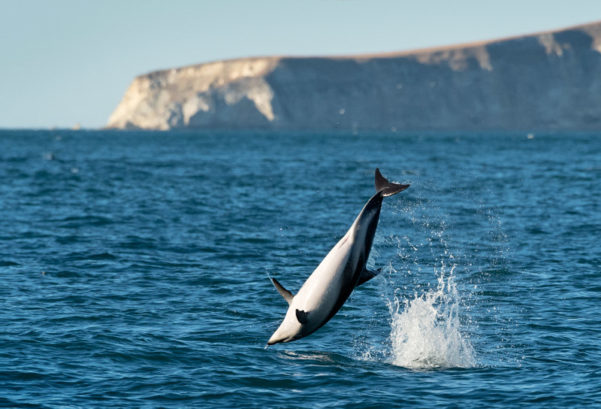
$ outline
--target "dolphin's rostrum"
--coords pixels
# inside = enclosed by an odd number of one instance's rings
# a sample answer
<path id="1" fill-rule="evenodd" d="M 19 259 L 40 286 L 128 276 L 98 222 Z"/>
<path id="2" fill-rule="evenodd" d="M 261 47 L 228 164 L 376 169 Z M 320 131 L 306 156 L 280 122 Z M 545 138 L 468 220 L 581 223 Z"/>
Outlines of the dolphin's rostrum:
<path id="1" fill-rule="evenodd" d="M 268 341 L 269 345 L 284 342 L 290 342 L 304 337 L 316 331 L 335 315 L 350 295 L 354 288 L 375 277 L 377 273 L 366 270 L 366 266 L 379 218 L 382 202 L 384 197 L 393 195 L 407 189 L 410 185 L 392 183 L 383 177 L 377 168 L 375 174 L 376 194 L 370 198 L 347 232 L 332 249 L 306 281 L 296 295 L 287 290 L 276 280 L 272 278 L 273 283 L 277 290 L 288 303 L 289 307 L 285 317 L 281 324 Z"/>

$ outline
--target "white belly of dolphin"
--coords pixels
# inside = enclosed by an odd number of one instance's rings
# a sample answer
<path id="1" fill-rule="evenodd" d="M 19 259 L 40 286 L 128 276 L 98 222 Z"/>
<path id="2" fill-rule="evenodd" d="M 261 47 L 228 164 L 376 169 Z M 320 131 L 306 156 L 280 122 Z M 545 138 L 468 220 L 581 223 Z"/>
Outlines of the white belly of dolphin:
<path id="1" fill-rule="evenodd" d="M 303 285 L 295 297 L 290 309 L 294 308 L 307 313 L 306 331 L 310 332 L 320 326 L 330 313 L 336 304 L 344 282 L 344 269 L 351 255 L 352 251 L 353 240 L 349 237 L 350 231 L 330 251 L 320 264 Z"/>
<path id="2" fill-rule="evenodd" d="M 350 231 L 330 251 L 292 299 L 285 317 L 279 327 L 269 339 L 268 344 L 280 342 L 288 342 L 299 338 L 316 330 L 325 321 L 337 302 L 340 291 L 344 281 L 343 271 L 352 249 L 352 241 L 348 238 Z M 308 320 L 304 323 L 300 323 L 296 313 L 297 310 L 305 312 Z"/>

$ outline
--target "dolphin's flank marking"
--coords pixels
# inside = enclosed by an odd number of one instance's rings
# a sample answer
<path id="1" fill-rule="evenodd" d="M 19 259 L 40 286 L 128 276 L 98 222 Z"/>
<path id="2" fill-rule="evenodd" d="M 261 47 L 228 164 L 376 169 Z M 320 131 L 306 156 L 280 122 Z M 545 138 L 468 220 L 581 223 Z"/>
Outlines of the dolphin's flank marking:
<path id="1" fill-rule="evenodd" d="M 306 324 L 308 319 L 308 314 L 304 311 L 298 310 L 297 308 L 296 312 L 296 316 L 300 324 Z"/>
<path id="2" fill-rule="evenodd" d="M 376 194 L 369 199 L 347 232 L 331 250 L 305 282 L 295 296 L 273 278 L 272 283 L 289 305 L 288 310 L 281 324 L 268 341 L 268 345 L 300 339 L 316 331 L 335 315 L 355 288 L 374 277 L 380 272 L 367 271 L 366 266 L 378 223 L 383 198 L 400 192 L 408 188 L 408 184 L 391 183 L 381 175 L 380 171 L 376 168 L 375 175 Z"/>

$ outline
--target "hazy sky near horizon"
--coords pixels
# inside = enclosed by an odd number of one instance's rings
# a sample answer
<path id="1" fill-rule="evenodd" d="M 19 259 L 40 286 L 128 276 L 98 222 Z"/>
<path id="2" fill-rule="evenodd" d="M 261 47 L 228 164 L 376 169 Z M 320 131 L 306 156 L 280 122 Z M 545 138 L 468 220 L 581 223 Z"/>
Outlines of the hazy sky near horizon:
<path id="1" fill-rule="evenodd" d="M 396 51 L 467 42 L 524 34 L 601 20 L 601 0 L 544 1 L 540 0 L 457 0 L 453 1 L 331 0 L 200 1 L 196 0 L 0 0 L 0 128 L 17 128 L 70 127 L 77 123 L 90 128 L 103 126 L 135 76 L 154 70 L 229 58 L 269 55 L 331 55 Z"/>

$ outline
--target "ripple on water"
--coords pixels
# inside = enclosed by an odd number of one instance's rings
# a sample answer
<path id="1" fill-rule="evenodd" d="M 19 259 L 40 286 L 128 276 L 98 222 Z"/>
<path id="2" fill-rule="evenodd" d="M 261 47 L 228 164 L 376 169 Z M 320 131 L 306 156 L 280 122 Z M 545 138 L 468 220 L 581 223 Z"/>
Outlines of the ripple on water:
<path id="1" fill-rule="evenodd" d="M 0 324 L 0 406 L 15 407 L 429 407 L 595 407 L 600 399 L 599 295 L 601 291 L 599 232 L 599 211 L 601 155 L 601 139 L 596 135 L 511 135 L 263 134 L 255 132 L 59 132 L 5 131 L 0 131 L 0 279 Z M 329 323 L 306 339 L 265 349 L 265 343 L 287 308 L 267 278 L 269 272 L 294 292 L 341 236 L 373 191 L 373 169 L 377 166 L 391 179 L 411 183 L 411 189 L 385 202 L 368 266 L 383 269 L 381 276 L 360 287 Z"/>

